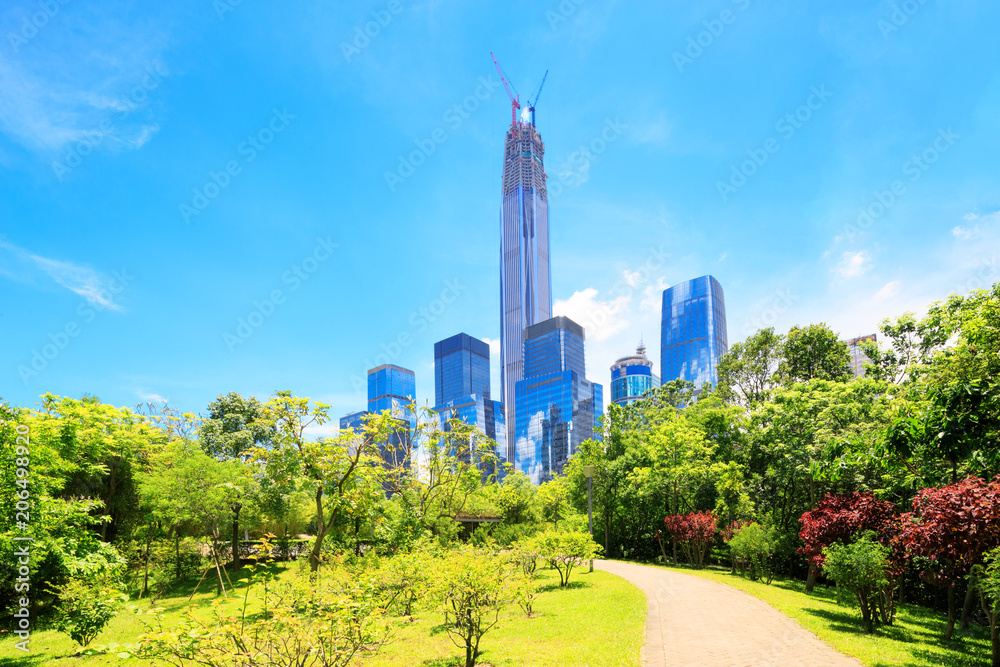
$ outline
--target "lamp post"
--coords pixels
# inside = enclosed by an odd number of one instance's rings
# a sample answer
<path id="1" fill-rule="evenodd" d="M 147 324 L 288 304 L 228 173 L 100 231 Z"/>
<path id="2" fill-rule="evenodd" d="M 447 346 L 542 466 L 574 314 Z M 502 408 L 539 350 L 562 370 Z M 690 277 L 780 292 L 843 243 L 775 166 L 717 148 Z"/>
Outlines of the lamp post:
<path id="1" fill-rule="evenodd" d="M 594 465 L 584 465 L 583 468 L 584 475 L 587 479 L 588 495 L 588 521 L 589 531 L 592 538 L 593 534 L 592 509 L 592 484 L 594 472 Z"/>
<path id="2" fill-rule="evenodd" d="M 595 466 L 591 465 L 583 465 L 583 471 L 587 480 L 588 494 L 588 525 L 591 538 L 593 538 L 592 505 L 592 484 Z M 593 572 L 593 558 L 590 561 L 590 572 Z"/>

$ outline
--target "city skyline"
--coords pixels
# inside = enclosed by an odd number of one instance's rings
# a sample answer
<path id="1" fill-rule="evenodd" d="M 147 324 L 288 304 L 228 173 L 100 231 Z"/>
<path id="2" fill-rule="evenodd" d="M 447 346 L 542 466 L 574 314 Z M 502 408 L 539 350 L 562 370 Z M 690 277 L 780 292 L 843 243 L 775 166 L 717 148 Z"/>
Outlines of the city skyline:
<path id="1" fill-rule="evenodd" d="M 491 48 L 522 93 L 530 93 L 549 69 L 537 116 L 549 176 L 552 314 L 569 316 L 587 330 L 588 377 L 608 384 L 608 368 L 643 336 L 655 350 L 662 290 L 694 276 L 713 274 L 726 288 L 730 345 L 761 328 L 827 322 L 844 341 L 876 332 L 879 321 L 1000 279 L 1000 200 L 994 157 L 1000 144 L 1000 84 L 992 67 L 997 48 L 986 31 L 1000 16 L 995 5 L 924 6 L 896 26 L 890 2 L 864 7 L 776 7 L 732 3 L 734 22 L 712 34 L 719 8 L 519 4 L 457 12 L 426 4 L 406 5 L 371 37 L 363 32 L 383 3 L 280 8 L 243 3 L 227 12 L 190 0 L 111 11 L 94 0 L 75 0 L 29 37 L 21 33 L 38 5 L 14 0 L 0 16 L 0 204 L 0 397 L 30 407 L 44 391 L 127 406 L 148 400 L 196 413 L 229 390 L 265 399 L 279 388 L 331 404 L 333 420 L 366 404 L 366 370 L 389 362 L 415 371 L 418 404 L 434 405 L 433 343 L 462 330 L 490 344 L 494 398 L 499 396 L 498 230 L 504 132 L 511 108 L 489 56 Z"/>

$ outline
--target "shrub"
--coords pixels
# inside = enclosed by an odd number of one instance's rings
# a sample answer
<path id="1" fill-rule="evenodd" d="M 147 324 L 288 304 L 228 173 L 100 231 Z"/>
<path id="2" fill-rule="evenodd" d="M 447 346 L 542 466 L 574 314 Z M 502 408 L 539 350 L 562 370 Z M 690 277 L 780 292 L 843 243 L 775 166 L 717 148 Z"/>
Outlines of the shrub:
<path id="1" fill-rule="evenodd" d="M 118 612 L 128 598 L 107 578 L 97 581 L 89 581 L 73 577 L 63 585 L 54 589 L 60 599 L 55 609 L 54 628 L 67 635 L 82 647 L 88 646 L 101 632 L 107 624 Z"/>
<path id="2" fill-rule="evenodd" d="M 664 520 L 665 529 L 675 544 L 679 545 L 684 552 L 689 564 L 696 568 L 703 568 L 705 557 L 715 540 L 716 528 L 716 520 L 712 512 L 700 512 L 683 515 L 666 516 Z"/>
<path id="3" fill-rule="evenodd" d="M 237 613 L 224 613 L 217 610 L 212 618 L 200 618 L 191 609 L 182 624 L 164 630 L 161 626 L 140 636 L 137 657 L 159 659 L 178 666 L 189 662 L 210 667 L 261 667 L 273 665 L 318 665 L 324 667 L 345 667 L 361 654 L 374 654 L 388 640 L 392 627 L 385 615 L 387 601 L 371 575 L 350 573 L 351 576 L 325 576 L 321 584 L 306 575 L 299 575 L 290 582 L 274 587 L 266 614 L 254 613 L 250 602 L 253 585 L 246 589 L 244 602 Z"/>
<path id="4" fill-rule="evenodd" d="M 822 571 L 837 584 L 838 600 L 844 603 L 847 596 L 852 595 L 859 606 L 866 631 L 871 633 L 877 620 L 890 625 L 892 613 L 890 579 L 888 575 L 890 549 L 877 541 L 874 533 L 868 532 L 850 544 L 834 544 L 823 549 L 824 562 Z"/>
<path id="5" fill-rule="evenodd" d="M 974 570 L 977 585 L 979 589 L 981 605 L 990 625 L 992 645 L 992 665 L 996 667 L 1000 666 L 1000 547 L 989 552 L 984 559 L 984 565 L 977 565 Z"/>
<path id="6" fill-rule="evenodd" d="M 435 593 L 444 615 L 444 627 L 454 644 L 465 651 L 465 667 L 474 667 L 481 654 L 480 645 L 482 637 L 496 625 L 500 611 L 513 597 L 507 569 L 504 559 L 490 551 L 466 547 L 453 551 L 442 560 L 436 569 Z"/>
<path id="7" fill-rule="evenodd" d="M 597 556 L 602 552 L 603 548 L 593 541 L 588 532 L 547 532 L 537 536 L 531 541 L 531 545 L 547 563 L 558 571 L 560 578 L 560 586 L 564 587 L 568 585 L 571 572 L 574 567 Z"/>
<path id="8" fill-rule="evenodd" d="M 763 579 L 768 585 L 773 580 L 774 566 L 773 558 L 778 539 L 778 532 L 772 527 L 766 528 L 755 522 L 738 528 L 728 542 L 735 565 L 752 580 Z"/>

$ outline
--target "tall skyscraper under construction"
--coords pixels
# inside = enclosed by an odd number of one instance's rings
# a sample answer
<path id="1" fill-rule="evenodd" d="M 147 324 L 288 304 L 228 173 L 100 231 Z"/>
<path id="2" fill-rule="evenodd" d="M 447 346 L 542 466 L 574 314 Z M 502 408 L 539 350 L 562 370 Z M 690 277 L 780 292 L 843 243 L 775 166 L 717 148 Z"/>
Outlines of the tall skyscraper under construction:
<path id="1" fill-rule="evenodd" d="M 515 425 L 515 385 L 524 375 L 524 328 L 552 318 L 551 274 L 549 252 L 548 202 L 544 164 L 544 144 L 535 126 L 534 108 L 545 81 L 523 109 L 515 92 L 494 57 L 494 62 L 512 103 L 512 122 L 506 133 L 501 191 L 500 295 L 501 389 L 506 415 L 508 461 L 514 461 Z"/>

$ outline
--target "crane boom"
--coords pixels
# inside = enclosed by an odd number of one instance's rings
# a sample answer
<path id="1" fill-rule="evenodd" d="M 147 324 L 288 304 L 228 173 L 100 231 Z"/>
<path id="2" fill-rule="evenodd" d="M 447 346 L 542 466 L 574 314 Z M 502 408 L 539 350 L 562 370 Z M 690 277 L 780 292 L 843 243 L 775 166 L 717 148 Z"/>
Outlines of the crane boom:
<path id="1" fill-rule="evenodd" d="M 539 98 L 547 78 L 548 71 L 547 69 L 538 88 L 535 93 L 533 101 L 529 100 L 528 104 L 529 108 L 535 107 Z"/>
<path id="2" fill-rule="evenodd" d="M 513 86 L 508 81 L 504 74 L 502 69 L 492 51 L 491 56 L 500 77 L 502 83 L 512 103 L 512 126 L 516 125 L 516 118 L 517 110 L 521 108 L 516 91 L 516 90 L 512 93 Z"/>

